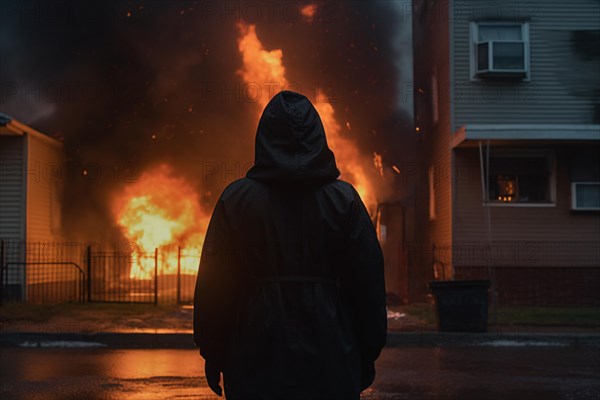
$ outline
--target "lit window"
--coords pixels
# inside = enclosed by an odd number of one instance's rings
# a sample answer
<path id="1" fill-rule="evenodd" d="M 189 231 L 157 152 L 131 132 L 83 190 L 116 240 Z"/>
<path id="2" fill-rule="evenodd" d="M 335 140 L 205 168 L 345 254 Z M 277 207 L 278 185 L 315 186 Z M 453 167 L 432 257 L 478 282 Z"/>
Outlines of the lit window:
<path id="1" fill-rule="evenodd" d="M 516 153 L 510 154 L 491 155 L 489 169 L 489 196 L 490 202 L 501 203 L 553 203 L 554 199 L 553 186 L 554 188 L 553 157 L 549 154 Z"/>

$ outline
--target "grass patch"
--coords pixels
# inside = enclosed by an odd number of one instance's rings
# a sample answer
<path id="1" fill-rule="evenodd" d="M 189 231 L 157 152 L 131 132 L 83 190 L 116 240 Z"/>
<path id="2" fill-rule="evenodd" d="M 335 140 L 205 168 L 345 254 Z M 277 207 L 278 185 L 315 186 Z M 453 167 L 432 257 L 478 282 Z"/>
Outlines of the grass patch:
<path id="1" fill-rule="evenodd" d="M 548 326 L 569 326 L 592 327 L 600 327 L 600 308 L 588 307 L 583 307 L 579 308 L 573 307 L 499 307 L 497 317 L 497 325 Z M 427 324 L 437 324 L 437 318 L 435 304 L 416 304 L 400 306 L 400 311 L 420 320 Z M 493 319 L 492 309 L 490 307 L 487 320 L 491 323 Z"/>
<path id="2" fill-rule="evenodd" d="M 81 321 L 89 321 L 106 318 L 107 319 L 116 319 L 133 317 L 140 318 L 150 318 L 154 316 L 159 316 L 176 311 L 178 307 L 173 305 L 133 304 L 92 303 L 90 304 L 72 303 L 56 304 L 32 304 L 11 303 L 0 306 L 0 321 L 4 322 L 17 321 L 27 321 L 39 323 L 46 322 L 58 317 L 75 319 Z"/>
<path id="3" fill-rule="evenodd" d="M 503 325 L 558 325 L 596 327 L 600 327 L 600 308 L 587 307 L 583 308 L 565 307 L 499 307 L 497 317 L 498 324 Z"/>
<path id="4" fill-rule="evenodd" d="M 105 320 L 142 319 L 140 320 L 159 319 L 177 312 L 180 308 L 174 304 L 165 304 L 156 306 L 149 304 L 94 303 L 88 304 L 75 303 L 55 304 L 37 304 L 5 303 L 0 308 L 0 322 L 26 321 L 36 323 L 43 323 L 58 318 L 74 319 L 81 322 Z M 600 327 L 600 308 L 596 307 L 498 307 L 497 325 L 552 326 Z M 396 311 L 402 312 L 428 325 L 434 325 L 437 321 L 435 305 L 424 303 L 399 306 Z M 490 322 L 494 319 L 490 308 L 488 317 Z"/>

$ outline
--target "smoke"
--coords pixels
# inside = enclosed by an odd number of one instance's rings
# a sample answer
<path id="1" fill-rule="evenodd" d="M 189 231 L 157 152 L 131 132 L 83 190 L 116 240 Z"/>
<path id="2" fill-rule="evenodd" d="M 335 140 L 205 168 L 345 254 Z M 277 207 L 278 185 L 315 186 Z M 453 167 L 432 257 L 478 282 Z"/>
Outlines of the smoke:
<path id="1" fill-rule="evenodd" d="M 398 79 L 396 83 L 397 99 L 397 104 L 399 108 L 412 118 L 413 114 L 412 88 L 413 84 L 412 30 L 412 0 L 396 0 L 398 1 L 389 2 L 389 6 L 394 10 L 400 23 L 396 24 L 392 38 L 393 47 L 395 52 L 394 60 L 394 64 L 398 72 Z"/>
<path id="2" fill-rule="evenodd" d="M 273 2 L 211 1 L 119 1 L 97 2 L 27 0 L 3 3 L 0 12 L 0 110 L 52 136 L 64 138 L 66 158 L 70 171 L 63 198 L 65 231 L 75 239 L 102 240 L 119 234 L 110 210 L 111 197 L 152 167 L 166 162 L 197 189 L 204 209 L 210 211 L 222 189 L 232 180 L 243 177 L 253 159 L 257 106 L 249 86 L 238 76 L 241 60 L 237 47 L 238 22 L 257 24 L 257 32 L 267 49 L 282 49 L 288 77 L 298 90 L 313 98 L 318 87 L 326 94 L 347 137 L 356 142 L 368 161 L 374 152 L 381 153 L 388 187 L 394 182 L 391 167 L 414 154 L 409 138 L 412 133 L 410 107 L 398 103 L 397 87 L 411 77 L 408 47 L 409 19 L 389 10 L 403 10 L 407 2 L 319 1 L 310 16 L 301 13 L 306 1 Z M 379 198 L 396 196 L 392 186 L 388 191 Z M 256 82 L 264 90 L 274 90 L 265 82 Z M 375 167 L 371 166 L 373 179 L 381 179 Z"/>

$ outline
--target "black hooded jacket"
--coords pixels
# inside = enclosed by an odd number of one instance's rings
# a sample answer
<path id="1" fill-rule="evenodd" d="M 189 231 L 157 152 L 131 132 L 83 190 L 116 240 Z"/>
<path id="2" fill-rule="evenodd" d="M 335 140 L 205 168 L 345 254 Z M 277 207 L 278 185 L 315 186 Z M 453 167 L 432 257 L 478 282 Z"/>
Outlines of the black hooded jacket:
<path id="1" fill-rule="evenodd" d="M 322 123 L 316 110 L 307 98 L 297 93 L 285 91 L 276 95 L 266 107 L 258 125 L 255 164 L 246 177 L 230 184 L 223 192 L 214 210 L 205 240 L 196 286 L 194 306 L 194 339 L 203 357 L 219 365 L 224 374 L 225 392 L 229 400 L 288 399 L 316 400 L 323 399 L 355 400 L 374 378 L 374 363 L 386 341 L 386 317 L 382 254 L 371 220 L 358 194 L 350 184 L 340 180 L 333 153 L 328 148 Z"/>

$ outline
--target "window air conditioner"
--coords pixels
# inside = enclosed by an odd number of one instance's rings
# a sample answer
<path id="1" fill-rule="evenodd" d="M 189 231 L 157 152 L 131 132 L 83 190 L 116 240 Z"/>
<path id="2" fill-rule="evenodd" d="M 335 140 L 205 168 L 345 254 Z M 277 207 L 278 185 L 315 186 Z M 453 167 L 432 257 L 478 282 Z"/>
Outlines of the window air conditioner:
<path id="1" fill-rule="evenodd" d="M 571 191 L 571 209 L 581 211 L 600 211 L 600 182 L 572 182 Z"/>

